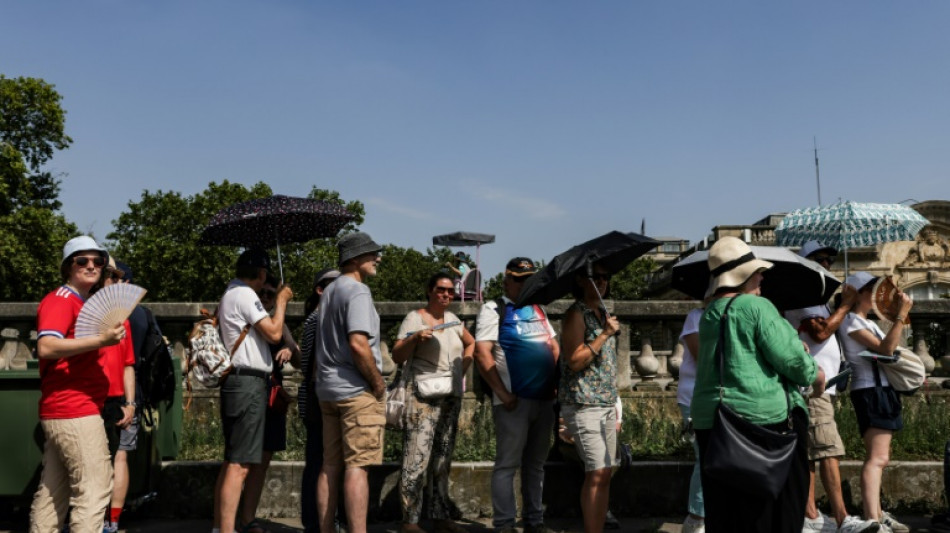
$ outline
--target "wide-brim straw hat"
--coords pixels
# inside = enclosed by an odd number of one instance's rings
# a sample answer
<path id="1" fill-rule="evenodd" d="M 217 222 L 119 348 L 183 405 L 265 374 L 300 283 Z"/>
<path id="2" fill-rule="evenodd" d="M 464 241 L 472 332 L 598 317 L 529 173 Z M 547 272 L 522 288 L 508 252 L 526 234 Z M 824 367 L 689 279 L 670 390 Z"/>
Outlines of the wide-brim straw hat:
<path id="1" fill-rule="evenodd" d="M 737 288 L 744 284 L 752 275 L 761 270 L 766 270 L 773 267 L 773 263 L 755 258 L 750 247 L 741 239 L 734 237 L 723 237 L 710 248 L 707 262 L 709 267 L 711 279 L 710 286 L 707 294 L 713 294 L 721 288 Z"/>

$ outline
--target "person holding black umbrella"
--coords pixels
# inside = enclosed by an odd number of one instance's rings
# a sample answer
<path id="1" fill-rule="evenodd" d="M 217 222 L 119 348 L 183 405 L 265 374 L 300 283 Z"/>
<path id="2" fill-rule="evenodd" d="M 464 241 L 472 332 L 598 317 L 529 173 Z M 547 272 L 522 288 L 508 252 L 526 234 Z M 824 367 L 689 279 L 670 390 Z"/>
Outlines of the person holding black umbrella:
<path id="1" fill-rule="evenodd" d="M 590 278 L 585 271 L 575 274 L 573 291 L 575 301 L 565 315 L 562 328 L 561 351 L 564 355 L 560 360 L 561 376 L 558 389 L 558 397 L 563 417 L 568 429 L 574 437 L 574 444 L 585 468 L 585 477 L 581 494 L 581 502 L 585 533 L 600 533 L 603 529 L 609 501 L 609 492 L 612 469 L 617 465 L 617 415 L 615 405 L 618 395 L 616 383 L 617 365 L 616 334 L 619 330 L 619 321 L 602 307 L 601 298 L 609 296 L 609 282 L 611 275 L 602 265 L 594 262 Z"/>

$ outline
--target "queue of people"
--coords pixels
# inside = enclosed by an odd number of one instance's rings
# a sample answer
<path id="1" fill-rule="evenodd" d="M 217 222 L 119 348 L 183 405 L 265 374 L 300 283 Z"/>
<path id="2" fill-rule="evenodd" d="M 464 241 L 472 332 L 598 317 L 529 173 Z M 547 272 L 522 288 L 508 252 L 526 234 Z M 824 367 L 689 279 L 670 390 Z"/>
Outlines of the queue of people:
<path id="1" fill-rule="evenodd" d="M 772 263 L 754 258 L 744 241 L 726 236 L 709 251 L 710 282 L 703 308 L 689 312 L 680 336 L 685 348 L 677 399 L 684 423 L 690 427 L 697 460 L 690 479 L 685 532 L 909 531 L 881 507 L 881 475 L 888 462 L 892 434 L 902 428 L 900 397 L 863 353 L 891 354 L 897 346 L 912 300 L 899 292 L 897 320 L 887 334 L 868 318 L 875 278 L 864 271 L 847 277 L 837 309 L 824 306 L 781 312 L 759 294 Z M 494 529 L 499 533 L 516 533 L 515 475 L 520 471 L 524 533 L 548 533 L 542 503 L 545 468 L 558 410 L 585 471 L 580 500 L 585 533 L 600 533 L 607 517 L 611 475 L 618 465 L 617 318 L 606 313 L 601 300 L 609 295 L 612 272 L 597 263 L 574 278 L 574 302 L 565 313 L 559 337 L 541 305 L 514 306 L 524 283 L 537 270 L 532 260 L 518 256 L 507 263 L 503 279 L 504 297 L 481 305 L 473 335 L 448 308 L 458 290 L 451 274 L 438 272 L 428 280 L 426 305 L 407 314 L 398 331 L 392 357 L 410 377 L 400 492 L 403 516 L 400 533 L 426 533 L 420 524 L 425 500 L 435 533 L 465 533 L 455 520 L 447 488 L 466 372 L 473 361 L 491 392 L 496 445 L 491 487 Z M 267 533 L 255 516 L 271 454 L 286 448 L 286 396 L 281 403 L 281 367 L 289 362 L 305 375 L 296 401 L 307 432 L 306 459 L 301 490 L 301 516 L 306 531 L 365 533 L 369 500 L 368 467 L 383 462 L 386 386 L 382 376 L 380 320 L 366 281 L 377 273 L 383 248 L 368 235 L 358 231 L 339 239 L 337 268 L 318 271 L 307 299 L 301 346 L 297 345 L 284 321 L 293 292 L 273 277 L 268 253 L 253 248 L 242 252 L 217 310 L 221 338 L 234 368 L 223 380 L 219 395 L 225 455 L 215 487 L 213 533 Z M 126 453 L 136 448 L 134 325 L 126 321 L 96 337 L 74 339 L 73 332 L 80 308 L 97 287 L 132 279 L 92 238 L 79 236 L 65 245 L 61 270 L 64 285 L 47 295 L 38 308 L 37 353 L 41 361 L 40 417 L 46 440 L 40 485 L 31 508 L 31 531 L 59 533 L 69 513 L 72 532 L 116 531 L 128 481 Z M 706 467 L 718 411 L 725 405 L 751 424 L 795 436 L 788 474 L 775 496 L 743 490 Z M 850 396 L 867 453 L 861 475 L 862 518 L 847 515 L 837 463 L 845 452 L 834 422 L 833 389 L 824 386 L 845 360 L 854 370 Z M 808 242 L 799 253 L 829 268 L 836 250 Z M 814 503 L 816 468 L 828 495 L 832 516 L 823 515 Z"/>

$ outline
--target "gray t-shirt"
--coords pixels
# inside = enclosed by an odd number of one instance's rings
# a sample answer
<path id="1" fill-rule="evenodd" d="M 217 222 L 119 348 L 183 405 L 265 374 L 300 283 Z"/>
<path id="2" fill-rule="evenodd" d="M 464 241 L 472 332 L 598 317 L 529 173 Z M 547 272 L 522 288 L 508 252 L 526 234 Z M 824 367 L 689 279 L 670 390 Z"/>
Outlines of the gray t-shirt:
<path id="1" fill-rule="evenodd" d="M 349 333 L 364 332 L 369 338 L 369 344 L 378 370 L 382 372 L 382 360 L 379 348 L 380 318 L 374 307 L 370 290 L 366 285 L 346 276 L 341 276 L 327 287 L 322 296 L 318 314 L 317 336 L 315 347 L 316 367 L 315 372 L 316 392 L 321 401 L 339 401 L 354 397 L 364 391 L 370 391 L 370 386 L 355 365 L 349 345 Z"/>

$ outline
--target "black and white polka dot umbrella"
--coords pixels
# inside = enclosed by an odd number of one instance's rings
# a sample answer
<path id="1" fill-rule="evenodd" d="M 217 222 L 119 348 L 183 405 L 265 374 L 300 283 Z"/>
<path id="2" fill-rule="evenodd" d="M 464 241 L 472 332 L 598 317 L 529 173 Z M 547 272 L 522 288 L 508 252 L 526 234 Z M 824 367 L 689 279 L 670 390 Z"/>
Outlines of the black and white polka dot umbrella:
<path id="1" fill-rule="evenodd" d="M 344 226 L 356 217 L 342 206 L 325 201 L 279 195 L 274 195 L 228 206 L 217 213 L 202 232 L 198 244 L 269 248 L 277 246 L 282 278 L 282 265 L 279 248 L 281 244 L 304 242 L 319 238 L 335 237 Z"/>

